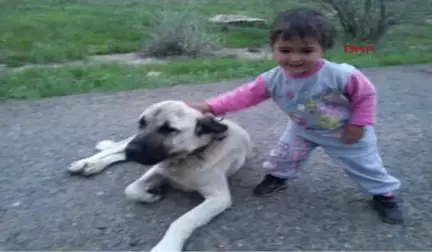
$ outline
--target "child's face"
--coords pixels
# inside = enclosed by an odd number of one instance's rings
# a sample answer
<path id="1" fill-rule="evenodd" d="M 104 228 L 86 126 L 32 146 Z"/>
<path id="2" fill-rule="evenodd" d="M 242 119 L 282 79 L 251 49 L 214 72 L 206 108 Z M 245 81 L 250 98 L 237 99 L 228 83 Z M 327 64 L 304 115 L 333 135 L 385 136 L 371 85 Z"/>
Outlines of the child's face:
<path id="1" fill-rule="evenodd" d="M 321 46 L 317 41 L 310 39 L 305 39 L 295 38 L 291 40 L 277 40 L 272 47 L 275 60 L 282 68 L 290 74 L 295 75 L 301 74 L 313 70 L 318 62 L 322 58 L 324 54 L 323 50 Z"/>

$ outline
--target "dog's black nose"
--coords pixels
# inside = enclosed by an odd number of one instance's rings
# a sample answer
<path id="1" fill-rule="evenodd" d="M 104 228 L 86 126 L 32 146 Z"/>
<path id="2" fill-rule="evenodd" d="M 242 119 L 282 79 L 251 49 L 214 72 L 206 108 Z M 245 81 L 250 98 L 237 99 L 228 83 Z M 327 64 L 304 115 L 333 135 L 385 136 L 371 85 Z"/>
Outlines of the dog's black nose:
<path id="1" fill-rule="evenodd" d="M 138 161 L 141 155 L 142 151 L 137 145 L 133 144 L 128 144 L 125 150 L 125 152 L 126 160 L 133 161 Z"/>
<path id="2" fill-rule="evenodd" d="M 146 148 L 149 146 L 144 146 L 134 143 L 129 143 L 125 149 L 125 152 L 126 160 L 136 162 L 143 165 L 154 165 L 164 160 L 167 156 L 165 150 L 160 149 L 156 148 Z"/>

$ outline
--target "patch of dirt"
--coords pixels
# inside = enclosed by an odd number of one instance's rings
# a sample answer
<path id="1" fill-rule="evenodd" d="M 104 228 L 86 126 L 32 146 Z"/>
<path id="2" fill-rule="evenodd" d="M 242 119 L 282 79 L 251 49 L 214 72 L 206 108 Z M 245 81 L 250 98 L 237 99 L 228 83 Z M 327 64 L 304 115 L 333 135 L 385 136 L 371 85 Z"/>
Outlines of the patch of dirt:
<path id="1" fill-rule="evenodd" d="M 90 56 L 87 59 L 78 61 L 72 61 L 64 63 L 42 64 L 28 64 L 24 66 L 13 68 L 9 68 L 5 65 L 0 65 L 0 73 L 13 72 L 21 71 L 32 68 L 52 68 L 70 66 L 85 66 L 105 64 L 119 64 L 136 65 L 159 64 L 164 64 L 170 62 L 170 60 L 185 58 L 187 57 L 175 57 L 164 59 L 160 59 L 148 57 L 144 57 L 138 53 L 126 53 L 122 54 L 114 54 Z M 262 49 L 240 48 L 225 48 L 211 53 L 215 57 L 229 57 L 250 60 L 271 59 L 272 55 L 270 51 Z"/>
<path id="2" fill-rule="evenodd" d="M 241 48 L 226 48 L 215 52 L 214 53 L 215 56 L 224 57 L 233 57 L 241 59 L 253 60 L 268 59 L 272 59 L 272 53 L 268 50 L 261 49 Z"/>

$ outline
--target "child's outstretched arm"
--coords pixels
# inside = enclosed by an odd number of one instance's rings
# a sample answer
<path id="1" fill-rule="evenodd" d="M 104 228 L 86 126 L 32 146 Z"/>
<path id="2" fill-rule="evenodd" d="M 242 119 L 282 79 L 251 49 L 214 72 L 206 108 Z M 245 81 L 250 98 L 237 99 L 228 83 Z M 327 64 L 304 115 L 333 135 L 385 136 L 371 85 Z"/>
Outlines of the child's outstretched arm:
<path id="1" fill-rule="evenodd" d="M 270 97 L 267 90 L 264 85 L 264 79 L 259 76 L 252 82 L 243 85 L 231 91 L 224 93 L 213 98 L 207 100 L 206 102 L 214 115 L 220 115 L 232 112 L 239 111 L 251 107 L 260 103 L 266 100 Z"/>
<path id="2" fill-rule="evenodd" d="M 352 75 L 347 85 L 345 90 L 348 97 L 351 102 L 350 106 L 352 114 L 350 124 L 355 125 L 361 126 L 368 125 L 372 125 L 376 123 L 376 119 L 377 93 L 375 87 L 371 82 L 364 74 L 359 71 L 355 71 Z"/>

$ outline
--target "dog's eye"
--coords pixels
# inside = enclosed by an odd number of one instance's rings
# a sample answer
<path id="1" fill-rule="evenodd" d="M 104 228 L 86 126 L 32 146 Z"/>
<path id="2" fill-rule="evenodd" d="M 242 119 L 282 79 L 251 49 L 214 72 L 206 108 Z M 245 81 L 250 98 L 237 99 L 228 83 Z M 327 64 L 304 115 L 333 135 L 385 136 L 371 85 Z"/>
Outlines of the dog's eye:
<path id="1" fill-rule="evenodd" d="M 146 127 L 147 125 L 147 123 L 144 117 L 140 119 L 138 123 L 139 130 L 140 129 L 142 129 Z"/>
<path id="2" fill-rule="evenodd" d="M 159 127 L 158 132 L 159 133 L 165 135 L 166 135 L 179 132 L 179 130 L 171 127 L 168 123 L 164 123 L 163 125 Z"/>

